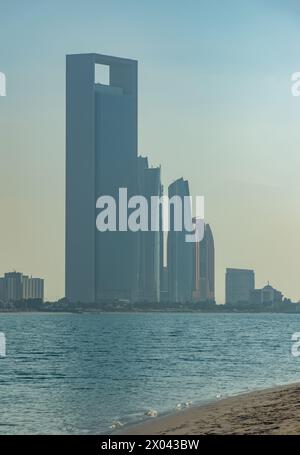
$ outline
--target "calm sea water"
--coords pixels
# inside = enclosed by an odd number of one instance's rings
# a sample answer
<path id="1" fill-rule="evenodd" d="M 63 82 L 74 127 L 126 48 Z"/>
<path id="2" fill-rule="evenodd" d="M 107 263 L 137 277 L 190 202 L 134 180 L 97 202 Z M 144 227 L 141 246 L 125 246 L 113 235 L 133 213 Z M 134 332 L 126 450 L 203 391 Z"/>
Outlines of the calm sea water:
<path id="1" fill-rule="evenodd" d="M 194 404 L 201 403 L 242 392 L 300 380 L 300 358 L 291 357 L 291 335 L 300 329 L 300 315 L 183 314 L 0 314 L 0 330 L 7 336 L 7 358 L 0 358 L 0 434 L 26 433 L 73 434 L 90 434 L 110 433 L 113 420 L 119 420 L 125 424 L 136 422 L 145 418 L 144 414 L 151 407 L 160 413 L 173 412 L 178 403 L 192 400 Z"/>

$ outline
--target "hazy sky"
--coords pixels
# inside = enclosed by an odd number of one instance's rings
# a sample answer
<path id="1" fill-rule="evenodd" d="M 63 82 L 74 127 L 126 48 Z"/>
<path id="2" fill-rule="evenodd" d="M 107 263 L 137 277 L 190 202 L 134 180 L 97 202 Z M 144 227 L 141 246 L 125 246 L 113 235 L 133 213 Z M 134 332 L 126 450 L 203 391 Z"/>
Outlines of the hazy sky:
<path id="1" fill-rule="evenodd" d="M 14 269 L 46 278 L 46 298 L 55 299 L 64 295 L 64 201 L 65 149 L 65 54 L 95 52 L 138 59 L 139 63 L 139 154 L 148 155 L 152 164 L 162 164 L 164 186 L 181 176 L 189 180 L 193 194 L 205 195 L 206 201 L 206 219 L 211 225 L 215 237 L 217 302 L 224 300 L 224 273 L 226 267 L 255 268 L 257 287 L 268 281 L 294 300 L 300 297 L 300 99 L 290 96 L 290 78 L 292 73 L 300 70 L 300 5 L 298 0 L 254 0 L 126 1 L 0 0 L 0 70 L 7 75 L 7 98 L 0 98 L 0 274 Z"/>

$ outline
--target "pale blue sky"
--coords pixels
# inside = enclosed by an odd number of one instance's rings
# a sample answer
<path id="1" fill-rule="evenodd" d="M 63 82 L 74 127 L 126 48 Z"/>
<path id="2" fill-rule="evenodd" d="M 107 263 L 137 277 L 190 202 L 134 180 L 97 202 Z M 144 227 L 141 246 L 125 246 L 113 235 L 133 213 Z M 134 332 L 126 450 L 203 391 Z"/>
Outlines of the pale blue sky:
<path id="1" fill-rule="evenodd" d="M 0 70 L 7 75 L 7 98 L 0 98 L 0 208 L 1 212 L 0 237 L 0 273 L 13 269 L 45 277 L 47 298 L 62 297 L 64 290 L 64 245 L 65 101 L 65 55 L 71 53 L 94 52 L 139 59 L 139 152 L 148 156 L 154 165 L 161 164 L 165 185 L 182 176 L 189 180 L 193 194 L 204 194 L 206 201 L 206 219 L 211 225 L 215 237 L 216 257 L 217 300 L 223 302 L 225 266 L 255 268 L 257 285 L 261 286 L 267 280 L 294 299 L 300 298 L 300 127 L 300 98 L 293 98 L 290 93 L 290 78 L 292 73 L 300 70 L 300 5 L 298 1 L 261 0 L 165 1 L 64 1 L 0 0 Z"/>

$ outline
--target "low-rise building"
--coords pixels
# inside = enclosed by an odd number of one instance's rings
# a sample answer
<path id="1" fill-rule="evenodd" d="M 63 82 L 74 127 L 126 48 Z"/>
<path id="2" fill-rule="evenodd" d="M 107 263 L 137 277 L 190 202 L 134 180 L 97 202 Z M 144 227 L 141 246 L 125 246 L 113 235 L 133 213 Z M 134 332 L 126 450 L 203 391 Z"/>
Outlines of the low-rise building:
<path id="1" fill-rule="evenodd" d="M 279 291 L 272 287 L 269 283 L 261 289 L 254 289 L 254 290 L 250 292 L 250 302 L 253 304 L 274 303 L 282 303 L 283 298 L 283 294 Z"/>

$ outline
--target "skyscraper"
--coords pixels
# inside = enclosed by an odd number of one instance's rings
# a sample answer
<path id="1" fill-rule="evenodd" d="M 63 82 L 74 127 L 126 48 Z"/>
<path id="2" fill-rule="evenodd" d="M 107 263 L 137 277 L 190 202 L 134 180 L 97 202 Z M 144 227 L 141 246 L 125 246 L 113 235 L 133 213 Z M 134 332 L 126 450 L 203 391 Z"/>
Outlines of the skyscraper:
<path id="1" fill-rule="evenodd" d="M 96 228 L 96 199 L 102 195 L 113 196 L 117 202 L 119 188 L 126 188 L 129 197 L 137 192 L 137 61 L 95 54 L 67 55 L 66 120 L 66 298 L 71 301 L 92 302 L 107 299 L 135 299 L 137 290 L 137 237 L 135 233 L 123 231 L 113 232 L 99 232 Z M 95 81 L 95 69 L 96 65 L 104 65 L 109 71 L 109 85 L 100 84 Z"/>
<path id="2" fill-rule="evenodd" d="M 200 277 L 200 252 L 201 242 L 199 241 L 200 242 L 195 242 L 192 248 L 193 248 L 193 267 L 192 271 L 193 275 L 192 284 L 192 290 L 193 288 L 192 297 L 193 301 L 196 302 L 200 301 L 200 286 L 201 282 Z"/>
<path id="3" fill-rule="evenodd" d="M 193 301 L 215 301 L 215 252 L 213 235 L 209 224 L 205 224 L 204 235 L 202 241 L 193 243 Z"/>
<path id="4" fill-rule="evenodd" d="M 161 302 L 165 302 L 168 301 L 168 271 L 167 267 L 163 266 L 162 269 L 161 273 L 160 288 L 160 300 Z"/>
<path id="5" fill-rule="evenodd" d="M 139 231 L 138 262 L 138 274 L 139 278 L 138 287 L 139 288 L 138 299 L 143 301 L 156 302 L 160 301 L 160 279 L 162 263 L 162 259 L 161 252 L 163 248 L 162 241 L 161 231 L 150 231 L 151 211 L 151 197 L 154 196 L 160 197 L 162 192 L 161 179 L 161 171 L 160 167 L 154 168 L 149 168 L 148 159 L 143 157 L 138 157 L 138 180 L 139 194 L 144 196 L 148 203 L 148 231 Z M 160 206 L 155 216 L 160 217 Z"/>
<path id="6" fill-rule="evenodd" d="M 226 268 L 226 303 L 233 303 L 250 302 L 250 293 L 254 290 L 255 284 L 255 278 L 253 270 L 246 269 L 242 269 Z"/>
<path id="7" fill-rule="evenodd" d="M 167 253 L 168 267 L 168 298 L 170 302 L 179 302 L 183 303 L 191 300 L 192 294 L 192 257 L 193 253 L 192 248 L 192 243 L 186 241 L 186 236 L 187 232 L 185 229 L 183 210 L 182 211 L 182 229 L 177 232 L 174 228 L 174 216 L 175 204 L 170 204 L 170 229 L 168 235 Z M 169 187 L 168 192 L 170 201 L 173 196 L 178 196 L 182 199 L 182 208 L 183 206 L 184 197 L 190 195 L 188 181 L 181 178 L 173 182 Z M 189 216 L 192 221 L 192 215 L 190 211 Z"/>

